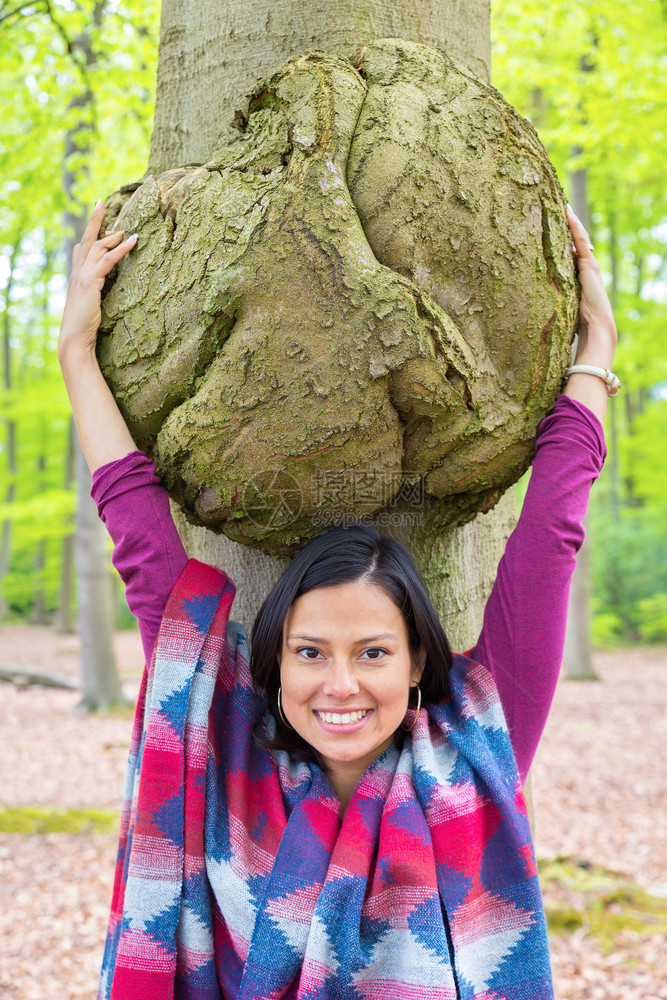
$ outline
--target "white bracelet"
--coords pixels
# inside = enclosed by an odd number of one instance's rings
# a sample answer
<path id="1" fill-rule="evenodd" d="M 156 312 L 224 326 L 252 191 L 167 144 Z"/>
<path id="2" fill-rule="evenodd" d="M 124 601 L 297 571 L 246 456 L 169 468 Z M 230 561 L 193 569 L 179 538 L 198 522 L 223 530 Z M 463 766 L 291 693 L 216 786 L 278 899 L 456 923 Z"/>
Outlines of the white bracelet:
<path id="1" fill-rule="evenodd" d="M 565 374 L 566 378 L 575 373 L 581 373 L 593 375 L 603 380 L 607 387 L 608 396 L 615 396 L 618 392 L 622 384 L 618 376 L 609 370 L 590 365 L 581 364 L 572 366 L 566 369 Z"/>

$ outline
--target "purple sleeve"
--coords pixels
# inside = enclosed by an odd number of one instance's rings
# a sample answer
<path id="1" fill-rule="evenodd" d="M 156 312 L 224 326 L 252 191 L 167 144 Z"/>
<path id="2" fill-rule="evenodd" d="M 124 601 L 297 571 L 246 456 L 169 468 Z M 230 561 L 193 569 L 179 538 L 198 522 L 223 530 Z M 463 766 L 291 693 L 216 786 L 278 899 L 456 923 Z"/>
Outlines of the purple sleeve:
<path id="1" fill-rule="evenodd" d="M 135 451 L 116 461 L 103 466 L 94 473 L 91 493 L 114 544 L 112 560 L 125 585 L 128 604 L 132 613 L 137 617 L 146 660 L 149 664 L 166 603 L 176 581 L 185 567 L 187 557 L 171 516 L 167 494 L 161 485 L 153 462 L 140 452 Z"/>
<path id="2" fill-rule="evenodd" d="M 471 656 L 489 668 L 498 688 L 522 782 L 526 777 L 544 727 L 556 687 L 563 652 L 570 583 L 578 551 L 584 540 L 583 522 L 592 483 L 600 473 L 606 454 L 602 425 L 588 408 L 566 396 L 559 396 L 552 414 L 541 422 L 529 484 L 519 521 L 508 541 L 485 611 L 482 632 Z"/>

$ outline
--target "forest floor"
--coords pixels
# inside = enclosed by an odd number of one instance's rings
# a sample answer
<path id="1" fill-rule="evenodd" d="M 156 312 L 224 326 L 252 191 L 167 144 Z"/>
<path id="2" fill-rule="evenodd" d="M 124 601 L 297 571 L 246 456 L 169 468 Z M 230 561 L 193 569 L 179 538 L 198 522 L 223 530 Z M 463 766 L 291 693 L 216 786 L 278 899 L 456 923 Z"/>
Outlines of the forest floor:
<path id="1" fill-rule="evenodd" d="M 651 647 L 596 654 L 595 666 L 600 682 L 561 682 L 532 773 L 535 841 L 549 920 L 557 1000 L 653 1000 L 667 998 L 667 648 Z M 0 684 L 0 995 L 5 1000 L 93 1000 L 102 953 L 115 857 L 117 816 L 129 743 L 132 714 L 86 716 L 76 713 L 77 692 Z M 11 625 L 0 629 L 0 661 L 76 676 L 78 641 L 41 628 Z M 118 662 L 128 695 L 135 696 L 143 660 L 137 633 L 125 632 L 116 636 Z"/>

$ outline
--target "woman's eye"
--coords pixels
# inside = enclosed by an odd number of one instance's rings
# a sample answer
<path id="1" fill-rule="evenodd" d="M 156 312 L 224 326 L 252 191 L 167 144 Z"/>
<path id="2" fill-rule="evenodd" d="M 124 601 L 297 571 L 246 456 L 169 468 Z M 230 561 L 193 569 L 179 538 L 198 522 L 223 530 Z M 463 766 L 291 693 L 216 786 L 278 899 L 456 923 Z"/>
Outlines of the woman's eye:
<path id="1" fill-rule="evenodd" d="M 316 659 L 319 654 L 319 650 L 313 647 L 303 647 L 299 649 L 298 648 L 297 653 L 301 653 L 305 654 L 306 658 L 311 659 Z M 311 652 L 315 656 L 310 656 Z"/>
<path id="2" fill-rule="evenodd" d="M 364 651 L 368 655 L 370 659 L 380 659 L 380 655 L 377 654 L 385 654 L 388 652 L 384 649 L 380 648 L 371 648 Z"/>
<path id="3" fill-rule="evenodd" d="M 380 659 L 383 655 L 387 655 L 387 650 L 379 647 L 372 647 L 363 651 L 363 656 L 374 661 Z M 306 659 L 315 660 L 320 657 L 320 651 L 314 647 L 300 647 L 296 652 L 303 655 Z"/>

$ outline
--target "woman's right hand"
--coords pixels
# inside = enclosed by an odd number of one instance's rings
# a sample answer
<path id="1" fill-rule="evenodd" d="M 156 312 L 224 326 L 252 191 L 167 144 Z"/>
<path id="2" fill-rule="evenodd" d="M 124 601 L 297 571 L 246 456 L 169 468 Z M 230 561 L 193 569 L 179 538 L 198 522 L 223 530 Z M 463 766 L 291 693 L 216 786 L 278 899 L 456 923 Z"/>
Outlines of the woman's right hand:
<path id="1" fill-rule="evenodd" d="M 122 231 L 105 235 L 101 240 L 97 238 L 104 216 L 104 203 L 100 200 L 95 207 L 81 241 L 73 249 L 71 274 L 60 328 L 59 349 L 60 354 L 71 349 L 80 350 L 85 353 L 94 350 L 98 330 L 101 320 L 101 294 L 106 277 L 117 262 L 137 244 L 137 233 L 122 241 Z"/>

